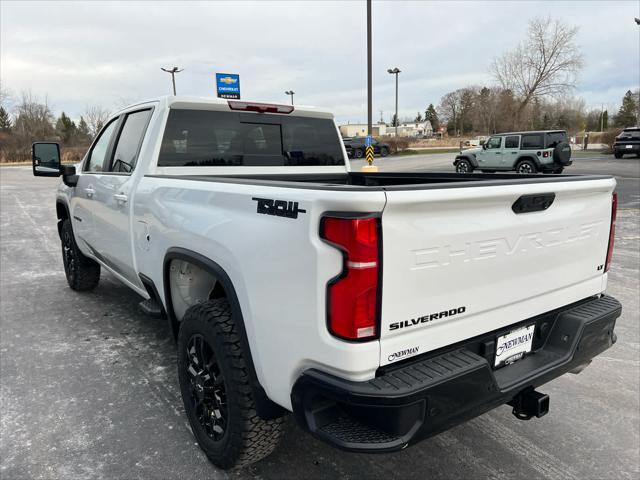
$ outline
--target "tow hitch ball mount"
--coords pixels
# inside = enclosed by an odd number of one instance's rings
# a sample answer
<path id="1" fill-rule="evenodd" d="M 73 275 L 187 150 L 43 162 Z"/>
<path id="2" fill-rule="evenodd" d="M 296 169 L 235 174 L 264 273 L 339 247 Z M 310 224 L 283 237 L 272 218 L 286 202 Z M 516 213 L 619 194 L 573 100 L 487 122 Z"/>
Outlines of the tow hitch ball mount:
<path id="1" fill-rule="evenodd" d="M 517 418 L 521 420 L 529 420 L 535 416 L 535 417 L 539 418 L 547 414 L 549 410 L 549 396 L 532 389 L 528 389 L 521 392 L 512 399 L 508 404 L 513 407 L 512 413 Z"/>

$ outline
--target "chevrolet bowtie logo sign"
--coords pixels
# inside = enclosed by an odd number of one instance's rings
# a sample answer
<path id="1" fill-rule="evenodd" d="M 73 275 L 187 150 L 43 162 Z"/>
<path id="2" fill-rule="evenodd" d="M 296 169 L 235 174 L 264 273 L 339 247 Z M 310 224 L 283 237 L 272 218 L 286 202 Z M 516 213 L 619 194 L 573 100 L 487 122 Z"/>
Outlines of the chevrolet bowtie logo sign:
<path id="1" fill-rule="evenodd" d="M 240 83 L 238 74 L 216 73 L 216 81 L 217 95 L 219 98 L 232 99 L 240 99 Z"/>

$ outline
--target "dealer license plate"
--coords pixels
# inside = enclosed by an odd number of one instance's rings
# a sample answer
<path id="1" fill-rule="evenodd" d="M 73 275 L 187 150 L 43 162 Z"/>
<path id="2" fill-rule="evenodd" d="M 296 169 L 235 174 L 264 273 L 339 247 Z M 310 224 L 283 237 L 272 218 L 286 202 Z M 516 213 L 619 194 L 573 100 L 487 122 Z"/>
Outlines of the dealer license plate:
<path id="1" fill-rule="evenodd" d="M 626 145 L 627 150 L 628 149 L 632 149 L 633 147 L 633 145 Z"/>
<path id="2" fill-rule="evenodd" d="M 508 365 L 522 358 L 526 353 L 531 351 L 532 347 L 535 324 L 509 332 L 508 334 L 498 337 L 496 341 L 496 353 L 494 366 Z"/>

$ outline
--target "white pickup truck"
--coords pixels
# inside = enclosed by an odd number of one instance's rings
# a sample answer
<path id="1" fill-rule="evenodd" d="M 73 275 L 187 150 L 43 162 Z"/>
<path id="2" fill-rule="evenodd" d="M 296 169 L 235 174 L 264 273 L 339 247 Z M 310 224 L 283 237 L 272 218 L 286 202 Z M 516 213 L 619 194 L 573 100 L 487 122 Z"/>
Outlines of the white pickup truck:
<path id="1" fill-rule="evenodd" d="M 78 166 L 62 166 L 57 143 L 33 144 L 33 171 L 36 176 L 63 176 L 55 199 L 64 266 L 69 285 L 75 291 L 95 288 L 103 267 L 146 300 L 140 304 L 147 313 L 166 317 L 177 340 L 179 379 L 185 410 L 196 439 L 213 463 L 223 468 L 248 464 L 270 454 L 280 437 L 282 416 L 292 411 L 301 426 L 335 447 L 358 452 L 385 452 L 398 450 L 508 402 L 517 418 L 540 417 L 548 412 L 549 398 L 534 389 L 566 372 L 578 372 L 615 342 L 614 326 L 622 306 L 605 292 L 613 247 L 616 205 L 615 180 L 608 176 L 424 173 L 353 173 L 331 113 L 304 107 L 176 96 L 138 103 L 115 114 L 106 124 Z"/>

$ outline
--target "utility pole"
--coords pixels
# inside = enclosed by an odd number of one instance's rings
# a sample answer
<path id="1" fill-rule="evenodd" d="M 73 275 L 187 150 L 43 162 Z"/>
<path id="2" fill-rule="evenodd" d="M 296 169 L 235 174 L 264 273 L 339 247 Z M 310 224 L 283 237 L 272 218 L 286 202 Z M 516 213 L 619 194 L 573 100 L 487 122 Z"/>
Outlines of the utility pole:
<path id="1" fill-rule="evenodd" d="M 162 72 L 163 71 L 171 74 L 173 90 L 173 94 L 175 97 L 176 93 L 175 74 L 180 72 L 184 70 L 179 68 L 175 66 L 174 67 L 170 69 L 166 69 L 161 67 Z"/>
<path id="2" fill-rule="evenodd" d="M 361 167 L 361 171 L 370 173 L 371 172 L 378 172 L 377 166 L 373 166 L 374 156 L 374 152 L 372 136 L 372 4 L 371 0 L 367 0 L 366 4 L 367 6 L 367 111 L 367 135 L 365 139 L 365 157 L 368 164 Z"/>
<path id="3" fill-rule="evenodd" d="M 396 151 L 397 149 L 398 127 L 399 120 L 398 115 L 398 74 L 402 72 L 396 67 L 392 69 L 388 69 L 388 74 L 395 74 L 395 79 L 396 83 L 395 88 L 395 127 L 396 147 Z"/>
<path id="4" fill-rule="evenodd" d="M 368 96 L 368 130 L 367 135 L 372 135 L 372 23 L 371 0 L 367 0 L 367 74 Z"/>
<path id="5" fill-rule="evenodd" d="M 604 107 L 602 103 L 601 108 L 601 125 L 600 132 L 603 132 L 604 118 Z"/>
<path id="6" fill-rule="evenodd" d="M 287 90 L 289 91 L 285 91 L 285 94 L 290 96 L 291 98 L 291 105 L 294 105 L 294 102 L 293 97 L 295 93 L 293 90 Z"/>

